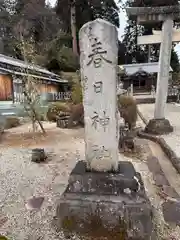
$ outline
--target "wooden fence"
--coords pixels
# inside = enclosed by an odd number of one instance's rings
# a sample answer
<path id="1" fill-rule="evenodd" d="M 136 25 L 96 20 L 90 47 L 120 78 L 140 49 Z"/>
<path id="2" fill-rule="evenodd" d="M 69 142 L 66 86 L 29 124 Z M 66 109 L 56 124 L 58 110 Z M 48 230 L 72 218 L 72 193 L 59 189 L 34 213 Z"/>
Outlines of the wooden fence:
<path id="1" fill-rule="evenodd" d="M 68 100 L 71 99 L 71 92 L 60 92 L 56 93 L 47 93 L 41 94 L 41 96 L 40 97 L 43 102 L 43 100 L 49 102 Z M 14 93 L 14 102 L 17 103 L 23 103 L 25 99 L 24 94 L 22 93 Z M 169 88 L 168 91 L 168 96 L 170 97 L 172 96 L 176 97 L 180 96 L 180 91 L 176 88 Z M 121 95 L 119 94 L 127 95 L 131 95 L 129 91 L 125 90 L 118 93 L 116 94 Z M 154 94 L 155 96 L 155 93 Z"/>
<path id="2" fill-rule="evenodd" d="M 168 91 L 168 96 L 178 96 L 180 93 L 180 91 L 176 88 L 169 88 Z"/>
<path id="3" fill-rule="evenodd" d="M 47 101 L 48 102 L 68 100 L 71 98 L 71 92 L 60 92 L 56 93 L 45 93 L 40 95 L 40 99 L 43 101 Z M 25 97 L 23 93 L 14 93 L 14 102 L 17 103 L 23 103 L 25 101 Z"/>

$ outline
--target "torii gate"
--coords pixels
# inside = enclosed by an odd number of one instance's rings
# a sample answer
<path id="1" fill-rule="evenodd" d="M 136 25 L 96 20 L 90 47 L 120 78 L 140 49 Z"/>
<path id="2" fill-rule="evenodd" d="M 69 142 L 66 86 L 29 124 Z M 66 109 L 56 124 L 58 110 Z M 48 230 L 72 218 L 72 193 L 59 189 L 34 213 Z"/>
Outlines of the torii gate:
<path id="1" fill-rule="evenodd" d="M 145 130 L 146 131 L 153 134 L 163 134 L 168 133 L 173 131 L 173 127 L 172 127 L 167 119 L 165 119 L 165 109 L 167 98 L 168 87 L 169 75 L 169 71 L 171 55 L 172 41 L 179 41 L 180 36 L 178 32 L 173 29 L 174 20 L 180 19 L 180 5 L 173 5 L 175 6 L 151 7 L 138 7 L 126 8 L 127 15 L 137 18 L 138 23 L 143 25 L 145 23 L 152 22 L 156 23 L 159 22 L 163 22 L 162 28 L 162 32 L 155 32 L 155 34 L 150 36 L 144 36 L 138 37 L 138 44 L 146 44 L 146 43 L 150 44 L 161 43 L 160 51 L 159 64 L 159 68 L 157 84 L 156 102 L 155 105 L 154 119 L 150 120 Z"/>
<path id="2" fill-rule="evenodd" d="M 147 45 L 160 44 L 162 40 L 162 31 L 154 30 L 153 31 L 153 35 L 150 35 L 138 36 L 137 40 L 137 44 L 140 45 Z M 173 29 L 172 42 L 180 42 L 180 29 Z"/>

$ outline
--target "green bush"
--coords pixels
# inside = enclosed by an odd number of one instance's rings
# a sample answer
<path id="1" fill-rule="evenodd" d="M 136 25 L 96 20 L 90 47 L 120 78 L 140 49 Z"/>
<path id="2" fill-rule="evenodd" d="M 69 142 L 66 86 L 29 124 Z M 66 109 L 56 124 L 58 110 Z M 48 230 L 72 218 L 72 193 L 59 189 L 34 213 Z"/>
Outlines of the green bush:
<path id="1" fill-rule="evenodd" d="M 84 104 L 81 103 L 77 104 L 71 105 L 71 108 L 69 122 L 69 126 L 71 127 L 73 126 L 73 122 L 76 122 L 77 125 L 84 126 L 84 110 L 83 105 Z"/>
<path id="2" fill-rule="evenodd" d="M 10 116 L 6 117 L 6 119 L 5 128 L 8 129 L 19 126 L 20 125 L 20 121 L 19 118 L 13 116 Z"/>
<path id="3" fill-rule="evenodd" d="M 65 46 L 62 46 L 60 50 L 57 55 L 57 59 L 59 63 L 59 65 L 61 69 L 61 71 L 76 71 L 79 67 L 79 57 L 75 55 L 74 54 L 72 48 L 69 48 Z"/>
<path id="4" fill-rule="evenodd" d="M 59 116 L 61 112 L 70 112 L 70 108 L 67 103 L 57 102 L 53 103 L 51 103 L 48 108 L 47 114 L 46 116 L 48 121 L 51 121 L 55 122 L 57 118 L 58 114 Z"/>
<path id="5" fill-rule="evenodd" d="M 47 121 L 47 116 L 48 106 L 43 106 L 39 107 L 39 109 L 37 111 L 38 117 L 40 121 Z"/>
<path id="6" fill-rule="evenodd" d="M 72 90 L 72 94 L 71 96 L 73 104 L 77 104 L 82 103 L 83 97 L 82 92 L 82 88 L 80 82 L 77 82 L 73 84 Z"/>
<path id="7" fill-rule="evenodd" d="M 7 240 L 9 239 L 4 236 L 0 235 L 0 240 Z"/>

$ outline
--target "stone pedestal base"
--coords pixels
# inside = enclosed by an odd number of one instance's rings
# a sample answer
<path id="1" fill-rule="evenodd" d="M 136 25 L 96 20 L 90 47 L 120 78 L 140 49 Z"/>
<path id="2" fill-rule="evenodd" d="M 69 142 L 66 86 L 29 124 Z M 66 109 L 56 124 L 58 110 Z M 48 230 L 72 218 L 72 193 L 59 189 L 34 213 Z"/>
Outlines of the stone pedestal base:
<path id="1" fill-rule="evenodd" d="M 32 162 L 41 163 L 41 162 L 45 162 L 45 161 L 47 157 L 45 153 L 44 149 L 36 148 L 38 149 L 32 149 Z"/>
<path id="2" fill-rule="evenodd" d="M 152 119 L 152 121 L 151 119 L 145 129 L 145 132 L 150 134 L 159 135 L 167 134 L 173 132 L 173 128 L 170 124 L 169 120 L 165 119 Z"/>
<path id="3" fill-rule="evenodd" d="M 57 231 L 62 231 L 71 238 L 71 234 L 75 233 L 84 237 L 83 239 L 94 239 L 98 240 L 102 239 L 111 240 L 147 240 L 151 239 L 153 226 L 152 223 L 152 212 L 150 203 L 146 196 L 140 174 L 136 172 L 132 164 L 128 162 L 120 162 L 118 171 L 116 173 L 108 172 L 88 172 L 86 166 L 85 162 L 79 162 L 71 173 L 68 186 L 58 203 L 56 215 L 54 221 Z"/>

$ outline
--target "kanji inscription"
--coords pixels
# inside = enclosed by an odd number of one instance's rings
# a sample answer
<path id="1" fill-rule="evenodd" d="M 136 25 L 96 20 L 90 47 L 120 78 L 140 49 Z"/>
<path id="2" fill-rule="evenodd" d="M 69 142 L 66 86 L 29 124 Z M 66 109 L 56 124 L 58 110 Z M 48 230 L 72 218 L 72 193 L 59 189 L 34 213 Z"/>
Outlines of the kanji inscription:
<path id="1" fill-rule="evenodd" d="M 105 146 L 102 146 L 94 145 L 93 148 L 94 153 L 95 157 L 96 157 L 100 160 L 107 157 L 110 157 L 111 155 L 107 149 L 106 150 Z"/>
<path id="2" fill-rule="evenodd" d="M 103 85 L 102 81 L 97 81 L 99 82 L 95 82 L 93 86 L 94 86 L 94 92 L 97 93 L 102 93 L 102 89 Z"/>
<path id="3" fill-rule="evenodd" d="M 93 169 L 100 171 L 108 171 L 113 168 L 116 169 L 118 160 L 118 151 L 117 128 L 117 119 L 116 115 L 117 105 L 116 89 L 117 77 L 118 35 L 116 27 L 110 23 L 102 19 L 97 19 L 94 21 L 87 23 L 81 28 L 79 36 L 80 56 L 81 72 L 83 95 L 84 116 L 85 128 L 85 153 L 89 166 Z M 101 160 L 101 164 L 97 163 Z"/>
<path id="4" fill-rule="evenodd" d="M 98 124 L 104 128 L 104 133 L 106 130 L 106 128 L 109 123 L 110 119 L 107 115 L 106 117 L 106 111 L 103 111 L 103 115 L 102 117 L 100 116 L 99 115 L 95 110 L 94 113 L 94 114 L 92 118 L 91 117 L 92 121 L 92 125 L 96 130 L 98 126 Z"/>
<path id="5" fill-rule="evenodd" d="M 91 65 L 93 63 L 95 68 L 97 68 L 101 67 L 102 63 L 103 60 L 108 63 L 112 64 L 112 61 L 107 59 L 106 56 L 107 58 L 107 51 L 105 50 L 103 50 L 101 41 L 97 41 L 99 40 L 96 38 L 94 38 L 94 43 L 91 45 L 92 49 L 92 53 L 87 57 L 90 59 L 88 63 L 87 62 L 87 66 Z"/>

